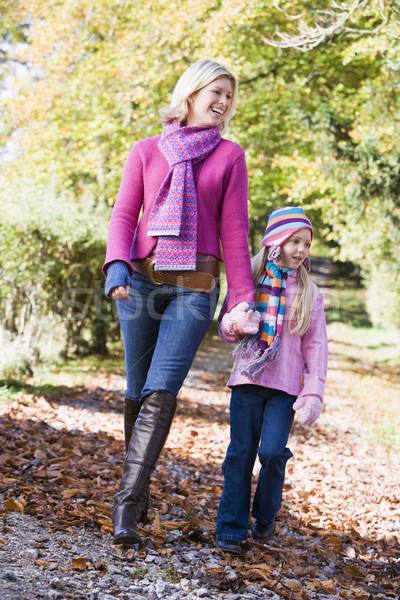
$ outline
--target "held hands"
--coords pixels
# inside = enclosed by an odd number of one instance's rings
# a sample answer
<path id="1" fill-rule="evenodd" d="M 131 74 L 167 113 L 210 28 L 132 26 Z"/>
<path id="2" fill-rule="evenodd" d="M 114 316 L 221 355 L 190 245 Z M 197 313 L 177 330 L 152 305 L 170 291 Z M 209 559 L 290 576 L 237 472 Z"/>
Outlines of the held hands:
<path id="1" fill-rule="evenodd" d="M 305 395 L 303 396 L 299 396 L 293 405 L 293 409 L 296 411 L 301 410 L 297 415 L 297 420 L 303 427 L 309 426 L 313 426 L 316 422 L 322 411 L 323 405 L 322 401 L 319 396 L 309 395 Z"/>
<path id="2" fill-rule="evenodd" d="M 253 335 L 259 332 L 260 313 L 253 309 L 249 309 L 249 304 L 246 302 L 241 302 L 228 313 L 225 314 L 222 320 L 223 325 L 230 333 L 238 336 L 242 336 L 248 334 Z"/>

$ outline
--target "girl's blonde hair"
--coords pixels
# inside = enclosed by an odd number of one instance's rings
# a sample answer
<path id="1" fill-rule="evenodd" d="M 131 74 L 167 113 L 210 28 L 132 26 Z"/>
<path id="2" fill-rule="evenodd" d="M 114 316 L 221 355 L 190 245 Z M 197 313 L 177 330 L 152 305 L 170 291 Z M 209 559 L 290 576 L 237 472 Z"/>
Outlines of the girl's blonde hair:
<path id="1" fill-rule="evenodd" d="M 178 81 L 174 89 L 169 106 L 160 109 L 161 122 L 165 125 L 176 119 L 183 123 L 187 119 L 189 107 L 188 98 L 193 94 L 214 81 L 219 78 L 228 78 L 232 85 L 232 95 L 230 107 L 224 115 L 220 126 L 221 134 L 227 131 L 229 123 L 235 112 L 238 89 L 238 82 L 234 75 L 230 72 L 221 64 L 207 60 L 201 60 L 190 66 L 182 75 Z"/>
<path id="2" fill-rule="evenodd" d="M 288 319 L 289 332 L 293 335 L 301 336 L 306 332 L 309 326 L 311 318 L 312 296 L 312 289 L 311 280 L 304 266 L 302 264 L 297 270 L 298 287 L 296 296 L 290 311 Z M 268 259 L 269 247 L 265 247 L 254 257 L 253 270 L 253 277 L 254 287 L 257 288 L 258 283 L 265 269 L 265 265 Z"/>

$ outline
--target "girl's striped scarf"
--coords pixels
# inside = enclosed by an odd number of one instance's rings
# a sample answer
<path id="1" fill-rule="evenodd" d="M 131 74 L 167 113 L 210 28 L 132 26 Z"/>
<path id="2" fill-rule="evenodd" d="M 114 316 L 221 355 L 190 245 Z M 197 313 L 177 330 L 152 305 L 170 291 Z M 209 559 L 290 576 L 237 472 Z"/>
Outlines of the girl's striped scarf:
<path id="1" fill-rule="evenodd" d="M 149 218 L 148 227 L 148 236 L 158 236 L 155 268 L 162 270 L 196 270 L 197 234 L 197 196 L 193 174 L 192 165 L 200 161 L 212 151 L 221 140 L 219 127 L 192 127 L 182 126 L 179 121 L 175 120 L 165 127 L 158 145 L 169 164 L 170 169 L 155 198 Z"/>
<path id="2" fill-rule="evenodd" d="M 261 313 L 260 330 L 258 334 L 245 336 L 235 349 L 232 355 L 244 359 L 240 372 L 251 380 L 258 379 L 268 361 L 275 361 L 279 354 L 280 338 L 282 329 L 285 306 L 286 280 L 293 270 L 285 267 L 279 268 L 270 260 L 266 265 L 265 270 L 258 283 L 256 291 L 256 309 Z"/>

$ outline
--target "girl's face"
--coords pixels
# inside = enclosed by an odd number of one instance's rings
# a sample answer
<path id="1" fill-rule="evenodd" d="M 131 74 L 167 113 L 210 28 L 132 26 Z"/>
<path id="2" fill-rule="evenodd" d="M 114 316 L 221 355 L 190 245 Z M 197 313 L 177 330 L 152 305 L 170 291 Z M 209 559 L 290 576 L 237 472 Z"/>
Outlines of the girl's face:
<path id="1" fill-rule="evenodd" d="M 298 269 L 305 259 L 308 257 L 311 243 L 311 231 L 306 227 L 295 232 L 281 247 L 281 257 L 280 262 L 276 263 L 278 267 L 286 267 L 294 270 Z"/>
<path id="2" fill-rule="evenodd" d="M 215 126 L 220 125 L 221 121 L 231 105 L 232 99 L 232 83 L 228 77 L 222 77 L 214 80 L 214 81 L 193 94 L 188 98 L 189 104 L 189 109 L 186 124 L 188 126 Z"/>

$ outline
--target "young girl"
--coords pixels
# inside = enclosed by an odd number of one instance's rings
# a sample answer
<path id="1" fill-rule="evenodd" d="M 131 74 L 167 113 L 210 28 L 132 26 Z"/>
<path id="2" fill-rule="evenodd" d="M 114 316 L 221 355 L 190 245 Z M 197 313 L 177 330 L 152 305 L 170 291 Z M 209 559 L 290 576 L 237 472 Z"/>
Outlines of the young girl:
<path id="1" fill-rule="evenodd" d="M 299 409 L 297 420 L 304 426 L 313 426 L 322 411 L 324 390 L 327 368 L 327 335 L 322 293 L 309 278 L 309 251 L 313 235 L 312 224 L 301 208 L 286 207 L 276 209 L 270 214 L 261 252 L 253 260 L 253 269 L 256 292 L 256 312 L 248 311 L 249 322 L 261 317 L 258 334 L 241 336 L 238 322 L 233 322 L 232 315 L 225 313 L 220 321 L 220 336 L 229 343 L 239 342 L 234 352 L 235 362 L 228 385 L 232 389 L 230 409 L 231 427 L 231 439 L 223 465 L 224 485 L 217 518 L 217 546 L 222 550 L 235 554 L 243 554 L 240 543 L 247 538 L 250 505 L 252 472 L 257 453 L 261 464 L 252 510 L 255 520 L 252 530 L 252 538 L 263 543 L 275 533 L 275 517 L 281 505 L 286 462 L 293 455 L 286 446 L 295 413 Z"/>

